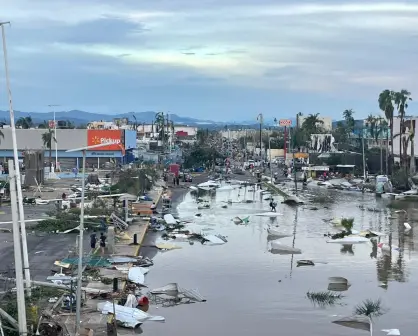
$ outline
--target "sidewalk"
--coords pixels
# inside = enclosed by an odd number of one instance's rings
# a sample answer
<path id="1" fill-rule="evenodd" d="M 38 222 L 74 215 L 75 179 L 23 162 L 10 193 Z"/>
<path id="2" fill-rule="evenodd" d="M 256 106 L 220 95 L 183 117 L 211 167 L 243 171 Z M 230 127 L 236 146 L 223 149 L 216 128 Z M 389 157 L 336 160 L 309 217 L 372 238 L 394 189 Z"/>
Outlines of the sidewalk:
<path id="1" fill-rule="evenodd" d="M 132 239 L 125 240 L 114 237 L 115 240 L 113 256 L 138 256 L 140 251 L 141 246 L 149 226 L 150 218 L 134 218 L 130 224 L 128 230 L 123 233 Z M 107 315 L 103 315 L 97 311 L 97 304 L 101 302 L 112 301 L 112 298 L 100 299 L 87 297 L 81 314 L 82 328 L 89 328 L 93 330 L 95 335 L 106 332 Z M 110 296 L 115 298 L 115 304 L 119 300 L 120 294 L 124 292 L 127 281 L 127 274 L 113 268 L 99 268 L 99 277 L 111 279 L 115 278 L 119 278 L 119 291 L 113 294 L 113 283 L 104 283 L 100 280 L 92 280 L 85 286 L 88 288 L 104 290 L 102 292 L 108 292 Z M 75 321 L 75 313 L 69 314 L 60 314 L 60 319 L 65 325 L 69 333 L 73 335 L 75 331 L 74 329 Z M 163 188 L 157 187 L 148 193 L 148 194 L 158 206 L 162 193 Z M 132 334 L 131 330 L 118 329 L 118 334 Z M 133 245 L 133 237 L 136 233 L 138 245 Z M 117 266 L 130 268 L 133 264 L 125 264 Z M 109 232 L 113 229 L 109 226 Z M 108 232 L 108 240 L 110 235 Z"/>

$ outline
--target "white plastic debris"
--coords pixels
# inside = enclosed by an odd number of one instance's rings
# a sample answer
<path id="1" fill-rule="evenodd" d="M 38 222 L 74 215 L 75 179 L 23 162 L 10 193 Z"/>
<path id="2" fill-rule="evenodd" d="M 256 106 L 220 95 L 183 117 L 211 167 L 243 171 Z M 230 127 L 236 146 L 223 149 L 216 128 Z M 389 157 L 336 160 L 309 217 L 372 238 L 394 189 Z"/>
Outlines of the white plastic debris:
<path id="1" fill-rule="evenodd" d="M 145 281 L 144 271 L 143 268 L 139 267 L 131 267 L 128 272 L 128 280 L 136 284 L 143 285 L 144 285 Z"/>
<path id="2" fill-rule="evenodd" d="M 271 250 L 270 252 L 274 254 L 300 254 L 302 253 L 301 249 L 296 248 L 279 243 L 281 242 L 273 241 L 271 244 Z"/>
<path id="3" fill-rule="evenodd" d="M 126 301 L 124 306 L 127 307 L 132 308 L 136 308 L 138 304 L 138 302 L 136 298 L 133 294 L 128 294 Z"/>
<path id="4" fill-rule="evenodd" d="M 350 237 L 345 237 L 340 239 L 328 240 L 327 243 L 334 243 L 350 245 L 353 244 L 359 244 L 369 242 L 371 241 L 367 238 L 358 236 L 348 236 Z"/>
<path id="5" fill-rule="evenodd" d="M 209 241 L 210 245 L 221 245 L 226 243 L 227 242 L 226 238 L 220 235 L 208 235 L 203 237 Z"/>
<path id="6" fill-rule="evenodd" d="M 129 328 L 134 328 L 142 324 L 146 321 L 159 321 L 164 322 L 165 318 L 161 316 L 153 316 L 149 314 L 138 309 L 134 308 L 125 307 L 120 305 L 114 305 L 110 302 L 98 303 L 97 310 L 106 315 L 115 311 L 116 319 L 123 326 Z"/>
<path id="7" fill-rule="evenodd" d="M 401 335 L 399 329 L 383 329 L 382 332 L 386 332 L 388 336 L 397 336 Z"/>

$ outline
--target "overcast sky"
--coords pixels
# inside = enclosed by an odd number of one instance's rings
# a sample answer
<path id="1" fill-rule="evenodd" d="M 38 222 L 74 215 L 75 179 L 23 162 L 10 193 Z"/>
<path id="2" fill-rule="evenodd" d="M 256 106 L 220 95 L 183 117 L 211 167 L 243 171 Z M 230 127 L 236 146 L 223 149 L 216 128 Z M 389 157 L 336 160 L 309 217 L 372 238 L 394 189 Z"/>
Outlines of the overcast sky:
<path id="1" fill-rule="evenodd" d="M 0 0 L 1 20 L 13 22 L 6 31 L 14 109 L 24 111 L 48 111 L 47 104 L 61 104 L 61 110 L 79 109 L 92 112 L 116 113 L 135 111 L 167 111 L 184 116 L 223 121 L 254 120 L 259 112 L 270 118 L 294 116 L 297 112 L 316 113 L 338 118 L 344 109 L 354 108 L 357 117 L 365 117 L 370 113 L 378 113 L 377 98 L 380 91 L 387 88 L 398 90 L 406 88 L 418 94 L 418 1 L 390 2 L 371 0 L 341 2 L 337 0 L 310 1 L 296 0 L 150 0 Z M 4 68 L 0 65 L 1 83 L 0 109 L 8 109 L 4 77 Z M 414 103 L 409 112 L 414 114 Z"/>

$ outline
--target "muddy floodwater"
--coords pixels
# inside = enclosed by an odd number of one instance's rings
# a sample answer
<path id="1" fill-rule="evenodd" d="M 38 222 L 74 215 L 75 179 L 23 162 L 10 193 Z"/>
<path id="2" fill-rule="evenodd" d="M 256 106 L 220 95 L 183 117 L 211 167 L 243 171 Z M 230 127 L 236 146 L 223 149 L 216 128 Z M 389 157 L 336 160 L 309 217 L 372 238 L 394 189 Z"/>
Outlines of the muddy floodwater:
<path id="1" fill-rule="evenodd" d="M 143 325 L 144 334 L 156 336 L 169 334 L 186 336 L 241 335 L 322 335 L 360 335 L 368 332 L 335 325 L 330 321 L 352 314 L 354 307 L 366 299 L 381 299 L 386 310 L 384 315 L 374 320 L 374 335 L 386 335 L 381 329 L 399 328 L 402 335 L 415 335 L 418 282 L 418 261 L 415 246 L 414 228 L 418 219 L 418 211 L 412 203 L 397 204 L 396 209 L 390 209 L 384 201 L 369 194 L 329 191 L 318 188 L 303 191 L 302 196 L 307 202 L 304 206 L 294 207 L 278 203 L 277 212 L 283 215 L 276 218 L 258 217 L 253 214 L 268 210 L 268 200 L 260 201 L 260 194 L 247 191 L 245 197 L 257 201 L 251 204 L 235 203 L 223 208 L 229 198 L 234 202 L 244 199 L 244 188 L 230 191 L 217 191 L 215 198 L 203 197 L 211 202 L 211 209 L 198 210 L 195 197 L 188 193 L 178 207 L 177 212 L 180 220 L 190 220 L 206 229 L 212 229 L 206 233 L 218 233 L 227 237 L 228 241 L 225 245 L 207 246 L 200 244 L 179 243 L 183 248 L 156 254 L 154 258 L 155 264 L 147 276 L 146 281 L 150 288 L 159 287 L 171 282 L 176 282 L 183 287 L 197 290 L 206 297 L 207 302 L 170 307 L 152 306 L 149 313 L 165 316 L 166 323 L 147 323 Z M 377 240 L 388 243 L 390 237 L 393 245 L 400 247 L 401 251 L 393 250 L 391 255 L 383 255 L 380 249 L 371 243 L 348 246 L 328 243 L 324 233 L 335 231 L 325 219 L 354 217 L 354 230 L 372 229 L 389 235 Z M 351 285 L 338 305 L 322 308 L 314 306 L 306 297 L 307 291 L 326 291 L 328 286 L 328 277 L 346 277 Z M 291 236 L 279 240 L 284 244 L 301 249 L 302 254 L 271 254 L 266 230 L 269 224 Z M 251 218 L 247 225 L 235 225 L 231 220 L 236 216 Z M 309 259 L 315 261 L 315 266 L 297 267 L 295 262 L 302 259 Z M 408 222 L 412 227 L 412 232 L 408 237 L 403 234 L 403 222 Z M 408 214 L 394 212 L 399 208 L 408 208 Z"/>

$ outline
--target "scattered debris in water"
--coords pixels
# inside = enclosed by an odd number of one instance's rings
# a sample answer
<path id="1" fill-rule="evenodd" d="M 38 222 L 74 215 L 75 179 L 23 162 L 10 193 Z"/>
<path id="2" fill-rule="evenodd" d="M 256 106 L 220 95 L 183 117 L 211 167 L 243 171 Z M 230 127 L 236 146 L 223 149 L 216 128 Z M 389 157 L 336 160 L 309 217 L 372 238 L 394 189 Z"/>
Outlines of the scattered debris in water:
<path id="1" fill-rule="evenodd" d="M 309 290 L 306 295 L 309 300 L 315 305 L 319 306 L 320 307 L 330 306 L 332 305 L 339 304 L 339 302 L 344 296 L 341 294 L 328 291 L 310 292 Z"/>

